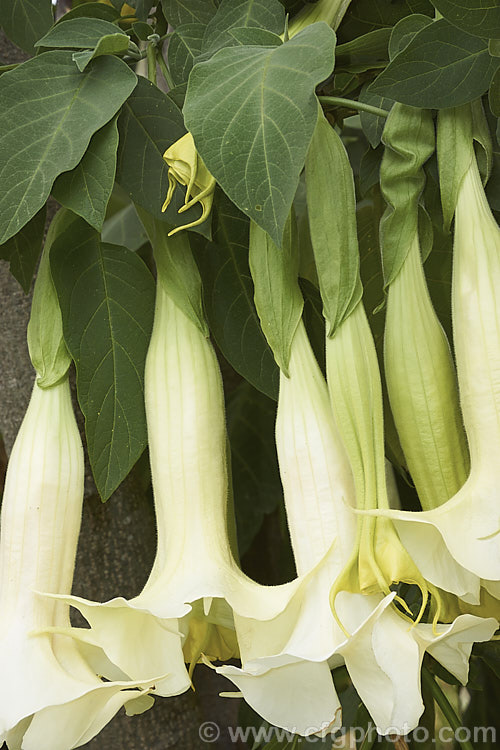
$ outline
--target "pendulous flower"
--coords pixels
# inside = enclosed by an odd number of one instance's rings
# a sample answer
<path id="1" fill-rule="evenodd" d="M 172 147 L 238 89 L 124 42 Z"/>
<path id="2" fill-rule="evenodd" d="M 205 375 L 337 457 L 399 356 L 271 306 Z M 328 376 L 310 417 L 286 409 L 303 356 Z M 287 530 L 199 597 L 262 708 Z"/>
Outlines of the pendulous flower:
<path id="1" fill-rule="evenodd" d="M 199 225 L 210 215 L 216 183 L 215 179 L 208 170 L 198 153 L 192 136 L 189 131 L 168 148 L 162 156 L 169 167 L 168 174 L 169 186 L 166 199 L 162 207 L 162 212 L 166 210 L 171 201 L 175 189 L 178 184 L 186 187 L 185 200 L 183 205 L 177 213 L 183 213 L 198 202 L 201 206 L 202 212 L 199 218 L 185 225 L 172 229 L 168 235 L 172 235 L 182 230 Z"/>
<path id="2" fill-rule="evenodd" d="M 424 569 L 430 554 L 437 559 L 434 550 L 444 550 L 440 557 L 444 576 L 456 575 L 463 570 L 483 579 L 482 584 L 489 593 L 500 598 L 500 521 L 497 468 L 500 445 L 500 322 L 497 307 L 497 292 L 500 282 L 500 231 L 488 205 L 475 157 L 471 147 L 470 162 L 459 190 L 455 216 L 454 259 L 452 286 L 452 308 L 456 361 L 461 408 L 470 452 L 471 468 L 467 481 L 455 495 L 438 507 L 424 512 L 407 512 L 385 511 L 384 515 L 391 516 L 406 547 L 417 563 Z"/>
<path id="3" fill-rule="evenodd" d="M 81 517 L 84 473 L 82 445 L 72 406 L 68 377 L 45 390 L 35 383 L 30 402 L 15 442 L 8 466 L 1 516 L 0 559 L 0 670 L 2 677 L 0 688 L 0 743 L 6 741 L 10 750 L 69 750 L 84 744 L 97 734 L 122 706 L 128 703 L 128 711 L 139 712 L 151 706 L 153 700 L 145 694 L 154 683 L 103 682 L 82 656 L 73 640 L 53 633 L 52 629 L 69 627 L 69 607 L 62 601 L 43 596 L 39 592 L 70 593 Z"/>

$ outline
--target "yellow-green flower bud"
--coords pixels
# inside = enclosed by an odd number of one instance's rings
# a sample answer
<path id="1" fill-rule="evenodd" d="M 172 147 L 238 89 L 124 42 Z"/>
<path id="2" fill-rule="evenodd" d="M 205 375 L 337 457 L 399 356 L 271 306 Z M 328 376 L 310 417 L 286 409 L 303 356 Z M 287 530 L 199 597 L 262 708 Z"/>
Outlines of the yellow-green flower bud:
<path id="1" fill-rule="evenodd" d="M 170 235 L 180 231 L 200 224 L 207 218 L 211 211 L 216 183 L 215 179 L 208 170 L 196 149 L 192 135 L 188 132 L 165 151 L 163 157 L 169 167 L 168 174 L 169 186 L 166 199 L 162 207 L 163 212 L 167 209 L 177 184 L 186 186 L 184 205 L 179 209 L 178 213 L 182 213 L 197 203 L 201 205 L 202 213 L 199 218 L 185 225 L 171 230 Z"/>

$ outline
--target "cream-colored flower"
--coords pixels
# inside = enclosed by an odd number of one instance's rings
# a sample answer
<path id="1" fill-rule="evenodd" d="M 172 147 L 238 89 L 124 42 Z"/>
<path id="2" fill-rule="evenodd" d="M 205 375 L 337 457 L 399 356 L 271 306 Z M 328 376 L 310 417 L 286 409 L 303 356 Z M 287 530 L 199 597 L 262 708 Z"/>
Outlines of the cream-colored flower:
<path id="1" fill-rule="evenodd" d="M 151 705 L 152 699 L 136 688 L 148 689 L 152 683 L 102 682 L 80 653 L 73 640 L 49 632 L 52 627 L 69 627 L 69 608 L 64 602 L 41 596 L 38 592 L 67 592 L 71 590 L 83 495 L 83 450 L 72 407 L 69 385 L 67 379 L 45 390 L 35 384 L 28 408 L 14 445 L 8 466 L 1 515 L 0 568 L 0 742 L 6 741 L 10 750 L 67 750 L 87 743 L 125 703 L 143 710 Z"/>
<path id="2" fill-rule="evenodd" d="M 165 678 L 156 682 L 156 693 L 165 696 L 179 694 L 191 685 L 184 661 L 195 664 L 204 657 L 226 660 L 238 654 L 232 609 L 246 617 L 272 619 L 285 608 L 296 586 L 296 582 L 280 587 L 266 587 L 256 584 L 244 575 L 235 561 L 230 544 L 227 525 L 228 481 L 226 448 L 227 444 L 222 383 L 218 362 L 211 343 L 192 320 L 188 318 L 158 282 L 154 326 L 146 362 L 145 391 L 151 465 L 158 531 L 157 553 L 152 571 L 142 593 L 130 600 L 117 598 L 103 604 L 74 597 L 64 599 L 80 610 L 91 626 L 90 630 L 72 631 L 73 636 L 100 647 L 112 663 L 132 679 L 146 679 L 158 674 L 166 674 Z"/>
<path id="3" fill-rule="evenodd" d="M 481 578 L 487 591 L 498 597 L 500 593 L 500 523 L 499 482 L 497 470 L 500 447 L 500 321 L 497 296 L 500 285 L 500 231 L 488 205 L 474 155 L 459 190 L 455 219 L 454 265 L 452 288 L 452 305 L 455 348 L 461 407 L 471 458 L 471 473 L 462 488 L 449 500 L 435 509 L 419 513 L 384 511 L 385 515 L 391 516 L 406 547 L 425 575 L 429 578 L 430 567 L 439 572 L 439 585 L 473 604 L 478 603 L 478 598 L 461 594 L 459 589 L 465 578 Z"/>
<path id="4" fill-rule="evenodd" d="M 353 478 L 348 458 L 333 417 L 326 384 L 312 353 L 303 324 L 299 323 L 292 345 L 289 379 L 281 374 L 276 432 L 277 448 L 290 533 L 298 573 L 304 582 L 284 612 L 273 620 L 265 622 L 235 617 L 243 667 L 224 666 L 217 669 L 236 685 L 247 702 L 269 722 L 301 734 L 324 733 L 341 723 L 340 705 L 331 680 L 330 669 L 345 662 L 355 687 L 381 732 L 405 734 L 416 726 L 423 709 L 420 691 L 420 669 L 424 651 L 433 648 L 437 658 L 453 670 L 458 662 L 462 665 L 460 675 L 466 678 L 462 653 L 469 654 L 473 641 L 490 639 L 496 627 L 496 620 L 458 618 L 452 625 L 438 626 L 437 633 L 432 633 L 432 625 L 419 625 L 410 630 L 407 621 L 398 615 L 392 605 L 395 594 L 369 596 L 344 590 L 338 594 L 335 605 L 338 616 L 349 635 L 339 626 L 330 609 L 330 592 L 332 585 L 348 562 L 356 541 L 356 517 L 350 507 L 355 502 Z M 300 672 L 308 687 L 308 699 L 296 690 L 295 682 Z"/>

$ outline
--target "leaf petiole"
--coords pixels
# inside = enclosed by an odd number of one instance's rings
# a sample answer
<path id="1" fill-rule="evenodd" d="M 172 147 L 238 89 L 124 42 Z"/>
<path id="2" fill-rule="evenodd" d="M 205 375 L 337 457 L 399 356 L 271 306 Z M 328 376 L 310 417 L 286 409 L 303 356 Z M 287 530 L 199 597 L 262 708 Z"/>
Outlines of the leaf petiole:
<path id="1" fill-rule="evenodd" d="M 322 105 L 341 106 L 369 113 L 380 117 L 387 118 L 389 114 L 388 111 L 359 101 L 341 97 L 325 96 L 319 96 L 318 99 Z"/>
<path id="2" fill-rule="evenodd" d="M 427 667 L 423 664 L 422 671 L 422 680 L 424 684 L 429 690 L 437 704 L 453 730 L 456 734 L 457 729 L 461 727 L 461 722 L 449 700 L 436 681 L 434 677 Z M 462 740 L 457 737 L 457 740 L 463 750 L 474 750 L 472 743 L 468 740 L 464 739 Z"/>

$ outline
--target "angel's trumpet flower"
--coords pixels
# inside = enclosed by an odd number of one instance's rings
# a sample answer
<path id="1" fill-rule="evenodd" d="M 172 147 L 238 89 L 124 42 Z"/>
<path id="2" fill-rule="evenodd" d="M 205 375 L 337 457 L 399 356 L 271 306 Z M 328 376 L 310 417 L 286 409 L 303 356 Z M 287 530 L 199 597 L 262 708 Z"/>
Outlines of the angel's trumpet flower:
<path id="1" fill-rule="evenodd" d="M 132 713 L 150 707 L 152 699 L 134 687 L 149 688 L 153 683 L 140 685 L 127 682 L 102 682 L 80 653 L 74 641 L 48 631 L 69 626 L 69 608 L 65 602 L 42 596 L 39 592 L 70 592 L 81 517 L 84 474 L 82 444 L 73 411 L 68 379 L 44 390 L 35 382 L 30 402 L 15 442 L 8 466 L 1 515 L 0 562 L 0 742 L 6 741 L 10 750 L 68 750 L 84 744 L 97 734 L 122 706 L 130 702 Z"/>
<path id="2" fill-rule="evenodd" d="M 424 164 L 435 150 L 435 129 L 431 112 L 396 103 L 387 119 L 382 136 L 385 147 L 380 173 L 381 189 L 387 204 L 380 228 L 381 246 L 387 292 L 387 309 L 384 342 L 384 361 L 389 400 L 403 451 L 423 509 L 429 510 L 446 501 L 460 489 L 469 474 L 469 460 L 458 396 L 457 378 L 448 341 L 433 307 L 424 274 L 419 237 L 419 200 L 425 184 Z"/>
<path id="3" fill-rule="evenodd" d="M 91 630 L 72 631 L 73 635 L 102 648 L 110 660 L 132 679 L 146 678 L 159 673 L 168 675 L 156 684 L 156 693 L 172 696 L 188 688 L 190 679 L 183 660 L 194 664 L 203 657 L 225 660 L 238 654 L 231 607 L 243 616 L 268 619 L 273 618 L 285 608 L 296 583 L 281 587 L 266 587 L 256 584 L 243 574 L 233 557 L 227 527 L 228 481 L 226 448 L 227 444 L 222 383 L 218 362 L 211 343 L 199 326 L 183 312 L 159 281 L 153 331 L 146 362 L 145 391 L 151 465 L 158 531 L 157 554 L 151 574 L 142 592 L 130 601 L 119 597 L 101 605 L 73 596 L 69 601 L 80 610 L 91 625 Z"/>
<path id="4" fill-rule="evenodd" d="M 356 539 L 356 518 L 351 508 L 355 498 L 352 471 L 331 411 L 327 387 L 310 346 L 304 326 L 300 323 L 294 336 L 289 365 L 289 379 L 281 372 L 276 432 L 276 440 L 290 534 L 297 570 L 304 582 L 285 611 L 271 622 L 243 621 L 235 614 L 235 622 L 241 651 L 242 667 L 224 666 L 216 670 L 233 681 L 245 699 L 268 721 L 299 733 L 324 733 L 341 723 L 340 706 L 329 675 L 330 668 L 345 663 L 357 691 L 383 734 L 397 732 L 404 734 L 416 726 L 423 709 L 420 693 L 420 665 L 426 648 L 466 683 L 468 658 L 473 641 L 490 639 L 497 622 L 469 616 L 432 631 L 432 625 L 420 625 L 410 631 L 407 624 L 391 607 L 394 594 L 369 596 L 343 591 L 337 595 L 337 612 L 352 635 L 347 636 L 335 620 L 330 607 L 330 588 L 350 558 Z M 302 670 L 303 678 L 309 680 L 311 705 L 304 706 L 302 695 L 291 701 L 288 687 L 292 670 Z M 302 731 L 305 715 L 314 717 L 306 732 Z"/>
<path id="5" fill-rule="evenodd" d="M 446 337 L 437 319 L 430 300 L 423 271 L 418 240 L 416 235 L 399 274 L 389 287 L 384 347 L 386 376 L 390 401 L 403 450 L 423 508 L 429 510 L 440 505 L 459 491 L 467 477 L 468 456 L 464 438 L 454 368 Z M 431 532 L 426 536 L 426 556 L 416 553 L 412 544 L 413 556 L 427 580 L 473 604 L 479 604 L 481 579 L 455 561 L 440 540 Z M 403 531 L 403 542 L 407 538 Z"/>
<path id="6" fill-rule="evenodd" d="M 170 236 L 182 230 L 199 225 L 207 218 L 211 211 L 216 183 L 215 178 L 211 175 L 197 151 L 192 135 L 189 131 L 165 151 L 163 157 L 169 167 L 168 174 L 169 187 L 165 201 L 162 207 L 162 212 L 166 210 L 172 199 L 173 193 L 178 184 L 186 186 L 185 201 L 183 206 L 178 210 L 181 214 L 197 203 L 201 204 L 202 212 L 198 219 L 170 231 Z"/>
<path id="7" fill-rule="evenodd" d="M 333 410 L 353 468 L 356 491 L 356 506 L 358 510 L 389 507 L 386 481 L 381 382 L 374 342 L 362 302 L 353 311 L 340 325 L 334 335 L 326 340 L 327 379 Z M 349 562 L 335 583 L 332 592 L 332 604 L 336 612 L 335 599 L 338 592 L 344 590 L 363 593 L 389 593 L 392 583 L 403 582 L 419 585 L 423 599 L 419 620 L 425 607 L 429 588 L 422 574 L 401 543 L 390 519 L 359 515 L 356 541 Z M 398 599 L 403 608 L 407 609 L 403 600 Z"/>
<path id="8" fill-rule="evenodd" d="M 500 527 L 498 461 L 500 449 L 500 321 L 497 298 L 500 281 L 500 230 L 491 212 L 484 191 L 475 156 L 471 153 L 470 163 L 460 187 L 455 217 L 454 262 L 452 286 L 452 308 L 457 369 L 461 407 L 470 451 L 471 469 L 466 483 L 451 499 L 434 509 L 420 513 L 390 511 L 385 513 L 393 518 L 403 541 L 413 558 L 424 567 L 430 550 L 443 548 L 462 568 L 485 580 L 482 585 L 497 598 L 500 593 Z"/>
<path id="9" fill-rule="evenodd" d="M 392 109 L 383 132 L 385 150 L 380 173 L 381 188 L 388 205 L 381 221 L 381 246 L 387 291 L 387 310 L 384 341 L 384 364 L 389 400 L 403 451 L 423 509 L 430 510 L 444 503 L 462 487 L 469 473 L 469 459 L 459 402 L 457 377 L 446 335 L 433 308 L 424 274 L 418 230 L 419 201 L 425 182 L 423 165 L 435 149 L 435 131 L 431 112 L 397 103 Z M 479 600 L 480 578 L 456 563 L 442 544 L 427 544 L 425 560 L 419 559 L 420 572 L 433 584 L 477 604 Z"/>

